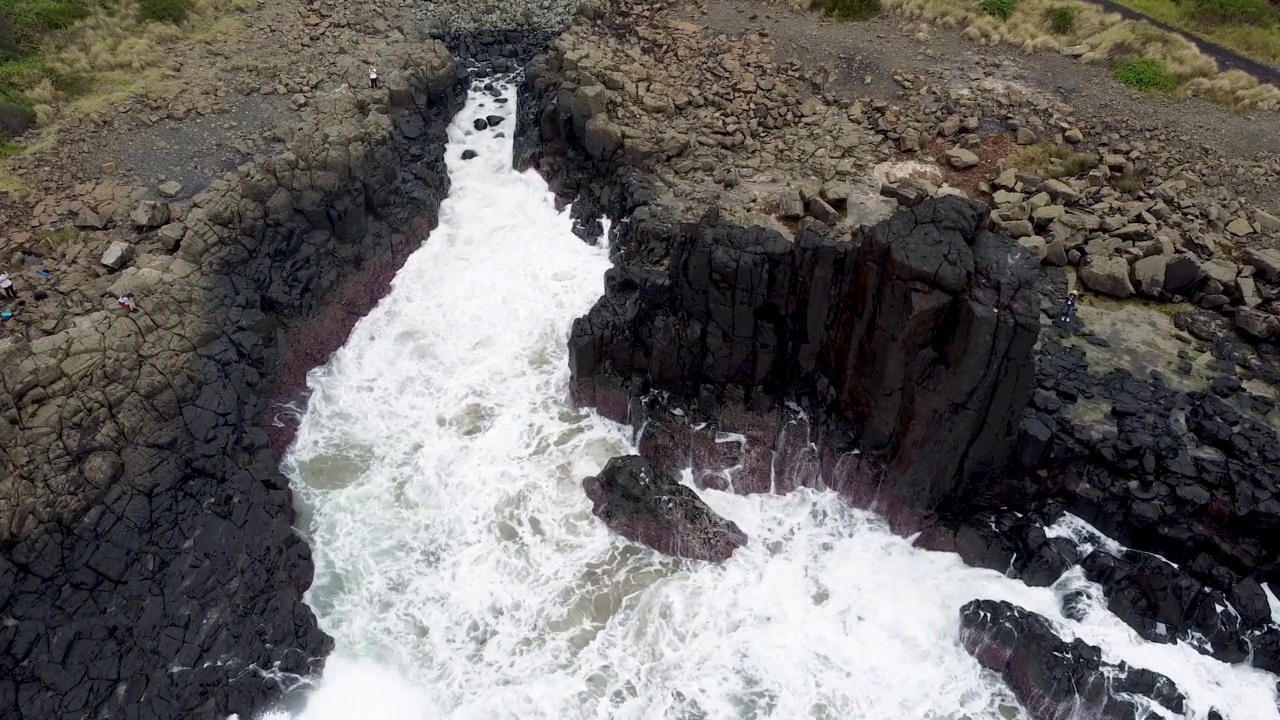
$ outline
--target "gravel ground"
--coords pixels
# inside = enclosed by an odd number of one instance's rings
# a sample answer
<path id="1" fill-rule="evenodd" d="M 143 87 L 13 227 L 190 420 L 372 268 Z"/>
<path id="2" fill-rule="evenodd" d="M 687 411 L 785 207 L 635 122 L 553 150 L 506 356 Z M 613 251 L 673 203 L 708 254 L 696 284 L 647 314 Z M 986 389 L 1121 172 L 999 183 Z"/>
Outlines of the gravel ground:
<path id="1" fill-rule="evenodd" d="M 1148 129 L 1161 129 L 1185 138 L 1187 146 L 1209 146 L 1228 156 L 1249 162 L 1280 151 L 1280 115 L 1264 112 L 1238 112 L 1198 99 L 1185 99 L 1137 93 L 1118 84 L 1107 71 L 1050 51 L 1028 55 L 1005 47 L 981 47 L 961 37 L 958 32 L 935 30 L 927 43 L 916 40 L 900 19 L 886 18 L 863 22 L 834 22 L 781 5 L 754 0 L 707 0 L 691 5 L 685 15 L 707 25 L 712 31 L 733 34 L 767 32 L 776 44 L 776 58 L 781 61 L 795 59 L 807 66 L 825 65 L 836 71 L 833 89 L 891 99 L 900 89 L 893 79 L 894 72 L 903 70 L 942 80 L 967 76 L 984 57 L 1003 60 L 1001 75 L 1053 100 L 1071 105 L 1077 115 L 1106 118 Z M 1251 198 L 1273 210 L 1280 206 L 1280 188 L 1273 186 Z"/>

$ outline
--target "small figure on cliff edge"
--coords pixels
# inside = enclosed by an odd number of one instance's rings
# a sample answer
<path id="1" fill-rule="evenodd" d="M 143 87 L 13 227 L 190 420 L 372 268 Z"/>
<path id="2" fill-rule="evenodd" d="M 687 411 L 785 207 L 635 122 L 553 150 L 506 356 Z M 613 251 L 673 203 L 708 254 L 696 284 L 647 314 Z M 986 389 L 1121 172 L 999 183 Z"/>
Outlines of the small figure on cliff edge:
<path id="1" fill-rule="evenodd" d="M 369 67 L 369 76 L 370 84 L 371 88 L 376 89 L 379 87 L 379 81 L 377 73 L 376 67 Z"/>
<path id="2" fill-rule="evenodd" d="M 0 289 L 7 298 L 12 299 L 17 299 L 17 294 L 13 287 L 13 283 L 7 273 L 0 273 Z"/>
<path id="3" fill-rule="evenodd" d="M 132 299 L 126 296 L 118 297 L 117 303 L 120 308 L 125 309 L 130 312 L 136 310 L 136 304 Z"/>
<path id="4" fill-rule="evenodd" d="M 1070 322 L 1073 318 L 1077 306 L 1079 295 L 1078 291 L 1073 290 L 1069 294 L 1067 299 L 1063 307 L 1060 320 L 1064 322 Z"/>

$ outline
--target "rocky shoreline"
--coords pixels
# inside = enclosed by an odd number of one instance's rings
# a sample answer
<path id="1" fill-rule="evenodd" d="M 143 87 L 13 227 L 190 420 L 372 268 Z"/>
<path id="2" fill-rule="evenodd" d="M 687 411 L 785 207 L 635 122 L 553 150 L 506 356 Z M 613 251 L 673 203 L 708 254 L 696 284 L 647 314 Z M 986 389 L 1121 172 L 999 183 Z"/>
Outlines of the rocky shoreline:
<path id="1" fill-rule="evenodd" d="M 1195 200 L 1139 218 L 1128 240 L 1106 235 L 1126 225 L 1070 226 L 1048 239 L 1032 237 L 1036 226 L 1078 211 L 1045 214 L 1036 209 L 1106 190 L 1108 169 L 1130 173 L 1135 155 L 1107 161 L 1088 178 L 1059 180 L 1020 172 L 969 187 L 993 207 L 993 216 L 925 180 L 890 181 L 880 191 L 902 209 L 877 225 L 851 188 L 783 190 L 774 206 L 698 208 L 696 184 L 663 173 L 692 147 L 674 137 L 660 146 L 635 128 L 637 107 L 661 117 L 664 103 L 642 89 L 611 85 L 607 44 L 635 36 L 671 51 L 660 37 L 613 14 L 607 21 L 582 20 L 527 70 L 517 160 L 541 171 L 584 219 L 599 211 L 623 219 L 609 239 L 615 259 L 601 302 L 576 323 L 569 343 L 576 401 L 635 428 L 641 453 L 665 474 L 691 467 L 699 485 L 748 493 L 823 486 L 887 516 L 904 534 L 924 530 L 916 542 L 1045 587 L 1077 563 L 1104 590 L 1110 610 L 1150 642 L 1186 642 L 1208 656 L 1276 672 L 1276 627 L 1261 584 L 1275 579 L 1274 500 L 1276 348 L 1250 319 L 1258 305 L 1247 292 L 1224 304 L 1201 300 L 1218 287 L 1199 254 L 1227 263 L 1208 234 L 1255 236 L 1265 249 L 1271 214 L 1256 209 L 1255 220 L 1199 214 Z M 1062 641 L 1042 619 L 1020 608 L 982 608 L 964 615 L 970 651 L 1000 672 L 1022 656 L 1009 683 L 1038 718 L 1056 718 L 1082 703 L 1103 717 L 1138 717 L 1146 706 L 1122 699 L 1137 694 L 1179 713 L 1180 695 L 1166 678 L 1089 684 L 1117 673 L 1096 669 L 1097 649 L 1076 648 L 1064 668 L 1027 669 L 1028 658 L 1050 657 Z M 1148 365 L 1141 376 L 1103 350 L 1125 337 L 1090 308 L 1063 322 L 1058 317 L 1070 283 L 1111 295 L 1096 271 L 1115 257 L 1128 270 L 1145 257 L 1159 257 L 1164 275 L 1154 297 L 1228 312 L 1182 307 L 1169 324 L 1186 337 L 1181 372 Z M 684 506 L 651 523 L 670 492 L 623 518 L 601 485 L 587 483 L 609 527 L 661 549 L 696 548 L 721 520 Z M 1162 163 L 1142 157 L 1138 203 L 1146 211 L 1189 187 Z M 919 152 L 924 132 L 885 103 L 864 121 L 902 150 Z M 1048 531 L 1069 511 L 1133 548 L 1119 555 Z M 984 109 L 974 104 L 970 120 L 937 131 L 981 152 Z M 1243 252 L 1230 277 L 1269 278 L 1267 249 Z M 721 167 L 714 178 L 731 199 L 737 185 Z M 1045 127 L 1012 121 L 996 134 Z M 729 139 L 722 156 L 732 163 L 738 140 Z M 1010 414 L 992 417 L 978 396 Z M 1022 233 L 1019 211 L 1038 220 Z M 1154 252 L 1129 250 L 1150 238 Z M 1055 241 L 1068 259 L 1053 261 Z M 1025 205 L 1039 191 L 1048 202 Z"/>
<path id="2" fill-rule="evenodd" d="M 302 319 L 319 315 L 352 268 L 371 268 L 395 249 L 423 238 L 407 231 L 435 213 L 449 186 L 442 159 L 445 127 L 461 104 L 466 76 L 441 43 L 393 45 L 382 60 L 385 88 L 377 92 L 358 82 L 365 69 L 353 60 L 346 66 L 352 82 L 320 98 L 278 155 L 253 161 L 180 206 L 144 202 L 134 214 L 145 233 L 104 295 L 104 309 L 33 343 L 7 338 L 3 345 L 7 415 L 0 471 L 9 477 L 0 511 L 0 602 L 8 619 L 0 633 L 0 714 L 15 717 L 75 717 L 104 714 L 199 718 L 252 717 L 280 698 L 280 677 L 317 674 L 332 644 L 302 600 L 312 576 L 309 548 L 293 530 L 291 494 L 260 423 L 282 364 L 286 333 Z M 117 294 L 135 298 L 134 311 L 114 307 Z"/>
<path id="3" fill-rule="evenodd" d="M 430 228 L 449 183 L 441 157 L 445 126 L 460 105 L 469 73 L 512 72 L 549 45 L 522 79 L 516 162 L 540 170 L 572 208 L 584 238 L 598 237 L 600 213 L 622 220 L 607 296 L 574 330 L 575 397 L 639 428 L 644 467 L 618 465 L 586 487 L 612 528 L 669 552 L 721 560 L 749 538 L 702 507 L 660 530 L 628 522 L 653 502 L 636 477 L 664 479 L 690 466 L 701 485 L 762 493 L 823 485 L 889 516 L 901 532 L 923 531 L 919 543 L 1047 586 L 1077 562 L 1105 590 L 1114 612 L 1150 641 L 1191 641 L 1204 653 L 1280 673 L 1280 638 L 1260 583 L 1280 581 L 1280 558 L 1267 539 L 1277 526 L 1275 404 L 1263 387 L 1275 384 L 1274 276 L 1266 254 L 1247 257 L 1161 244 L 1162 233 L 1218 237 L 1271 234 L 1270 214 L 1184 194 L 1190 182 L 1147 148 L 1108 139 L 1097 174 L 1062 186 L 1082 197 L 1129 170 L 1163 182 L 1143 208 L 1061 201 L 1066 191 L 1025 175 L 972 193 L 992 202 L 993 213 L 916 178 L 868 178 L 868 166 L 934 154 L 921 137 L 957 137 L 956 148 L 985 153 L 980 136 L 1082 132 L 1056 109 L 1031 119 L 1025 104 L 932 96 L 906 103 L 840 101 L 809 73 L 774 65 L 754 39 L 690 55 L 697 32 L 663 5 L 586 7 L 574 30 L 560 37 L 575 8 L 547 6 L 511 22 L 455 22 L 444 5 L 417 11 L 428 41 L 397 39 L 377 58 L 385 88 L 368 90 L 363 60 L 345 56 L 323 90 L 307 87 L 298 129 L 279 133 L 278 146 L 192 197 L 135 202 L 112 218 L 83 207 L 74 224 L 89 232 L 127 223 L 137 241 L 63 252 L 66 262 L 111 268 L 80 291 L 102 308 L 85 314 L 63 304 L 31 313 L 36 338 L 0 340 L 0 475 L 0 674 L 0 715 L 38 718 L 130 713 L 146 717 L 251 718 L 278 701 L 294 677 L 318 674 L 332 645 L 301 598 L 311 582 L 310 550 L 292 528 L 292 496 L 277 464 L 292 429 L 272 424 L 271 402 L 298 399 L 308 371 L 339 346 Z M 966 646 L 1043 719 L 1078 696 L 1118 718 L 1138 707 L 1115 694 L 1144 696 L 1173 710 L 1181 695 L 1166 678 L 1133 667 L 1118 671 L 1022 609 L 973 603 L 960 613 Z M 1195 301 L 1203 309 L 1180 314 L 1193 385 L 1112 368 L 1086 309 L 1075 323 L 1052 325 L 1075 265 L 1086 288 L 1123 287 L 1120 276 L 1154 299 Z M 1069 510 L 1136 549 L 1163 553 L 1177 568 L 1131 552 L 1113 555 L 1044 532 Z M 1263 158 L 1253 167 L 1223 168 L 1204 188 L 1263 187 L 1274 176 Z M 1089 270 L 1100 251 L 1126 259 L 1122 272 Z M 1129 222 L 1107 229 L 1119 243 L 1089 237 L 1123 207 Z M 889 401 L 858 392 L 896 372 Z M 1064 667 L 1032 666 L 1057 650 L 1072 658 Z M 1097 229 L 1062 220 L 1100 214 Z M 114 306 L 120 294 L 137 300 L 132 313 Z M 1221 162 L 1200 151 L 1186 165 Z"/>

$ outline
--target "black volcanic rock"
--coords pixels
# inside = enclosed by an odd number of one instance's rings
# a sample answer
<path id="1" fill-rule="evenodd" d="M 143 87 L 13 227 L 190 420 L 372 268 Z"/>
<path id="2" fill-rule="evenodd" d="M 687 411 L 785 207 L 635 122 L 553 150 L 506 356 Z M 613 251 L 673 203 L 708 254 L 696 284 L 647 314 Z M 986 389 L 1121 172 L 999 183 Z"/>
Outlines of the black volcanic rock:
<path id="1" fill-rule="evenodd" d="M 617 420 L 627 421 L 632 398 L 656 388 L 699 400 L 699 410 L 713 416 L 729 397 L 756 411 L 774 410 L 788 398 L 798 398 L 822 411 L 849 418 L 860 432 L 859 447 L 889 464 L 894 503 L 928 511 L 954 496 L 963 482 L 973 481 L 977 493 L 996 490 L 979 482 L 1006 465 L 1013 451 L 1020 417 L 1033 388 L 1032 350 L 1039 330 L 1035 314 L 1035 263 L 1012 241 L 985 231 L 985 207 L 953 196 L 926 201 L 846 240 L 807 230 L 791 241 L 772 230 L 721 223 L 713 210 L 697 224 L 630 223 L 618 240 L 619 262 L 606 277 L 606 295 L 574 327 L 569 353 L 577 400 Z"/>
<path id="2" fill-rule="evenodd" d="M 1082 563 L 1087 578 L 1102 585 L 1108 600 L 1108 608 L 1147 640 L 1154 642 L 1190 641 L 1196 635 L 1208 646 L 1198 641 L 1192 644 L 1201 652 L 1230 663 L 1242 662 L 1249 657 L 1249 648 L 1239 616 L 1222 593 L 1205 586 L 1185 571 L 1157 556 L 1129 550 L 1118 557 L 1099 551 L 1092 552 Z"/>
<path id="3" fill-rule="evenodd" d="M 960 613 L 961 637 L 964 648 L 985 667 L 1001 675 L 1034 720 L 1064 720 L 1077 717 L 1088 717 L 1100 720 L 1134 720 L 1145 716 L 1145 708 L 1121 693 L 1141 695 L 1180 715 L 1184 710 L 1185 698 L 1171 679 L 1158 673 L 1124 664 L 1114 665 L 1101 660 L 1101 650 L 1078 639 L 1071 642 L 1061 640 L 1044 617 L 1003 601 L 975 600 L 962 607 Z"/>
<path id="4" fill-rule="evenodd" d="M 593 506 L 593 511 L 614 532 L 668 555 L 712 562 L 722 562 L 748 541 L 747 536 L 732 522 L 717 515 L 692 490 L 658 469 L 647 459 L 635 455 L 611 458 L 599 475 L 583 480 L 583 487 Z"/>

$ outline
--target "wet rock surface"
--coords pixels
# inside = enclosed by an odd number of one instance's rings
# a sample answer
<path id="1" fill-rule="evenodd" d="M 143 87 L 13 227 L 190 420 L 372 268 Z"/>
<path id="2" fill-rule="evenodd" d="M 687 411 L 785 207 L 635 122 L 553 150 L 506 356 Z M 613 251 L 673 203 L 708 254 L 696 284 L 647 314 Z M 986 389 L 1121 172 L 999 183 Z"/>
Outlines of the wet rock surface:
<path id="1" fill-rule="evenodd" d="M 1064 720 L 1077 717 L 1088 717 L 1103 720 L 1135 720 L 1148 716 L 1147 703 L 1158 704 L 1167 711 L 1181 715 L 1185 708 L 1185 697 L 1170 679 L 1156 672 L 1122 663 L 1117 665 L 1102 660 L 1101 650 L 1078 639 L 1068 642 L 1061 639 L 1045 618 L 1004 601 L 974 600 L 960 609 L 961 643 L 983 666 L 1001 675 L 1034 720 Z"/>
<path id="2" fill-rule="evenodd" d="M 31 341 L 12 336 L 0 343 L 3 419 L 0 429 L 0 616 L 0 714 L 7 718 L 138 717 L 224 718 L 231 713 L 254 718 L 285 690 L 269 673 L 305 675 L 318 671 L 332 645 L 301 598 L 313 575 L 309 548 L 293 530 L 290 492 L 259 422 L 268 404 L 270 380 L 281 364 L 284 328 L 320 308 L 345 274 L 384 252 L 417 218 L 434 215 L 448 182 L 442 160 L 444 129 L 464 92 L 452 59 L 440 43 L 403 45 L 396 66 L 383 65 L 391 101 L 358 85 L 318 100 L 308 122 L 293 130 L 281 155 L 260 157 L 195 195 L 188 210 L 164 220 L 181 223 L 170 251 L 145 251 L 99 286 L 101 310 L 50 323 L 52 332 Z M 136 308 L 117 308 L 114 297 L 129 294 Z"/>
<path id="3" fill-rule="evenodd" d="M 583 489 L 593 505 L 592 511 L 614 532 L 668 555 L 712 562 L 724 562 L 735 550 L 748 542 L 747 536 L 732 522 L 717 515 L 691 490 L 641 456 L 623 456 L 610 459 L 599 475 L 583 480 Z"/>
<path id="4" fill-rule="evenodd" d="M 1012 447 L 1014 421 L 1030 393 L 1029 357 L 1036 338 L 1033 304 L 1034 268 L 1023 251 L 1006 238 L 983 231 L 983 207 L 956 197 L 924 202 L 847 240 L 818 232 L 801 233 L 794 243 L 771 230 L 721 224 L 712 212 L 699 223 L 674 226 L 634 224 L 618 240 L 623 260 L 608 274 L 606 296 L 575 325 L 569 346 L 578 402 L 597 406 L 614 419 L 626 421 L 629 399 L 608 396 L 621 386 L 632 398 L 654 389 L 699 399 L 699 412 L 714 417 L 722 397 L 737 397 L 751 410 L 772 412 L 788 399 L 851 420 L 863 451 L 882 456 L 890 469 L 892 503 L 929 512 L 954 496 L 961 484 L 1003 466 Z"/>

